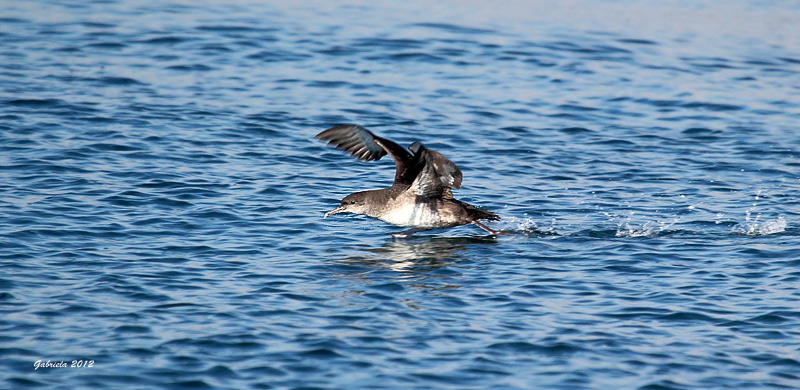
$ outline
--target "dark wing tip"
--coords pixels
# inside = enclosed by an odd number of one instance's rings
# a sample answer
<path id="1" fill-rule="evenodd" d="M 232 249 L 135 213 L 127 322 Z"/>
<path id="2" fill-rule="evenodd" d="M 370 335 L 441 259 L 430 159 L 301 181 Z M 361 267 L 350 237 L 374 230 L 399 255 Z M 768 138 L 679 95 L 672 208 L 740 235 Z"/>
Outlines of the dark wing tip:
<path id="1" fill-rule="evenodd" d="M 440 153 L 434 150 L 427 148 L 417 141 L 413 143 L 409 146 L 409 150 L 413 151 L 415 160 L 420 168 L 415 173 L 416 177 L 413 179 L 412 186 L 416 184 L 416 191 L 418 196 L 428 197 L 439 196 L 446 198 L 452 198 L 452 192 L 451 188 L 459 189 L 461 187 L 463 175 L 457 165 L 452 162 Z"/>
<path id="2" fill-rule="evenodd" d="M 421 147 L 425 148 L 424 147 L 420 141 L 416 141 L 409 145 L 408 149 L 413 153 L 418 153 L 418 152 Z"/>
<path id="3" fill-rule="evenodd" d="M 375 136 L 368 130 L 358 125 L 352 124 L 345 124 L 332 127 L 319 133 L 315 137 L 332 145 L 339 149 L 349 153 L 358 159 L 365 161 L 378 160 L 388 153 L 382 147 L 375 142 Z"/>

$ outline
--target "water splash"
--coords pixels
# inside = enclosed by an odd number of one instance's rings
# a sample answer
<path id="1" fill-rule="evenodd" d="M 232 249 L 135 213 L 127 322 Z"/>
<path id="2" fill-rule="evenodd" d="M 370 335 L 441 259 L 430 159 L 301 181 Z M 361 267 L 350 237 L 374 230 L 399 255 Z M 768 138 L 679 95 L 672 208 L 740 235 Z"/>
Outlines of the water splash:
<path id="1" fill-rule="evenodd" d="M 753 218 L 753 213 L 759 205 L 757 201 L 768 196 L 765 189 L 759 189 L 754 196 L 754 202 L 750 208 L 745 211 L 745 221 L 735 225 L 732 229 L 733 233 L 738 234 L 755 236 L 772 234 L 784 232 L 787 226 L 787 223 L 783 215 L 779 215 L 777 219 L 761 221 L 762 213 L 757 213 Z"/>
<path id="2" fill-rule="evenodd" d="M 502 230 L 507 230 L 527 234 L 549 234 L 556 235 L 557 233 L 555 229 L 556 222 L 556 218 L 553 218 L 549 226 L 545 228 L 540 228 L 538 224 L 530 217 L 528 217 L 526 212 L 523 219 L 511 216 L 502 216 Z"/>
<path id="3" fill-rule="evenodd" d="M 762 214 L 757 214 L 753 219 L 752 216 L 751 210 L 747 210 L 746 213 L 745 221 L 734 226 L 732 230 L 734 233 L 738 234 L 754 236 L 767 235 L 784 232 L 787 226 L 787 222 L 782 214 L 776 219 L 760 221 Z"/>
<path id="4" fill-rule="evenodd" d="M 653 237 L 658 235 L 668 229 L 679 221 L 679 218 L 675 218 L 671 221 L 657 220 L 650 220 L 641 225 L 632 224 L 632 220 L 634 213 L 631 213 L 624 221 L 620 221 L 615 236 L 618 237 Z"/>

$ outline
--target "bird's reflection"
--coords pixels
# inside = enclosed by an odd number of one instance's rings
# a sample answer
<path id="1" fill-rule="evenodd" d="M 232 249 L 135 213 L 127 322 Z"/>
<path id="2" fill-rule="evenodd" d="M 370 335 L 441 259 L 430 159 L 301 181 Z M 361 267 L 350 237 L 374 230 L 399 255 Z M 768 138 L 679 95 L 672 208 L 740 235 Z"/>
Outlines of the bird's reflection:
<path id="1" fill-rule="evenodd" d="M 469 249 L 473 249 L 477 246 L 489 246 L 498 244 L 497 239 L 491 236 L 475 237 L 432 237 L 421 236 L 408 239 L 388 241 L 379 247 L 369 248 L 360 248 L 359 253 L 352 253 L 337 263 L 362 267 L 386 269 L 398 272 L 396 277 L 400 279 L 416 278 L 427 279 L 434 277 L 453 276 L 453 272 L 447 273 L 438 272 L 443 268 L 450 267 L 468 259 Z"/>

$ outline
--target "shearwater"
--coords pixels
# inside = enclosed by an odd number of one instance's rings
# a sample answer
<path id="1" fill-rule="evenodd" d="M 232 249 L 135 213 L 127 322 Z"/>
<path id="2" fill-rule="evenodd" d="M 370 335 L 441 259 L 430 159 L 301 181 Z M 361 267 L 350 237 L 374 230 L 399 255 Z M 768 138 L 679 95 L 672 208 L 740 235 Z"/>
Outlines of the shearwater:
<path id="1" fill-rule="evenodd" d="M 345 197 L 338 207 L 324 214 L 324 218 L 339 213 L 350 213 L 366 215 L 397 226 L 413 228 L 392 235 L 397 238 L 405 238 L 417 232 L 433 229 L 454 227 L 471 223 L 494 235 L 510 233 L 491 229 L 477 220 L 498 220 L 499 216 L 492 212 L 481 209 L 453 198 L 452 189 L 460 188 L 462 181 L 462 174 L 459 168 L 440 153 L 425 147 L 418 141 L 411 144 L 407 150 L 392 141 L 377 136 L 365 128 L 354 124 L 346 124 L 336 126 L 321 132 L 316 137 L 364 161 L 378 160 L 388 154 L 395 160 L 396 172 L 392 186 L 382 189 L 356 192 Z"/>

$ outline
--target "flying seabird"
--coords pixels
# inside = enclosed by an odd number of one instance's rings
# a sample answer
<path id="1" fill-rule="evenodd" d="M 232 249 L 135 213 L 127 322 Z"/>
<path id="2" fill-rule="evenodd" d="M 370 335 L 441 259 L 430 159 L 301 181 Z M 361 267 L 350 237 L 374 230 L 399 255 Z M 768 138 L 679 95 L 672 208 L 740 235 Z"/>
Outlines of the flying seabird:
<path id="1" fill-rule="evenodd" d="M 472 223 L 494 235 L 508 233 L 491 229 L 477 220 L 498 220 L 499 216 L 487 210 L 483 210 L 453 198 L 452 188 L 459 189 L 462 182 L 462 174 L 459 168 L 440 153 L 425 147 L 418 141 L 413 143 L 408 147 L 408 151 L 392 141 L 377 136 L 365 128 L 354 124 L 344 124 L 323 131 L 315 137 L 364 161 L 378 160 L 388 154 L 395 160 L 396 172 L 392 186 L 382 189 L 356 192 L 345 197 L 338 207 L 324 214 L 324 218 L 339 213 L 350 213 L 366 215 L 397 226 L 412 228 L 392 235 L 397 238 L 408 237 L 417 232 L 432 229 L 453 227 Z"/>

